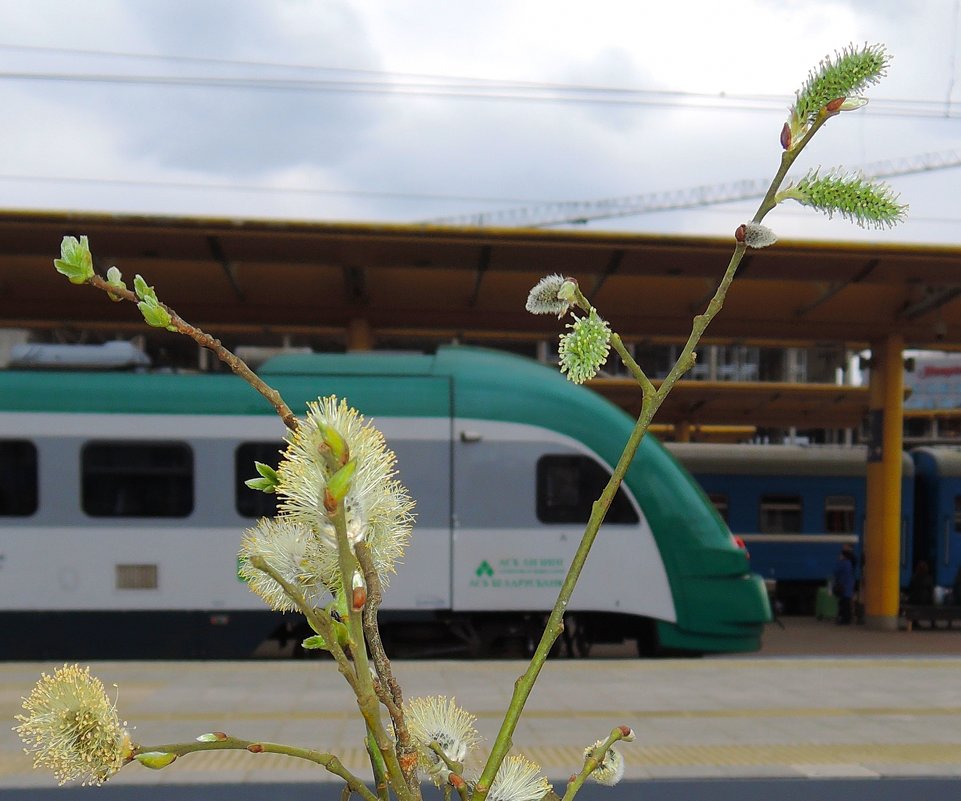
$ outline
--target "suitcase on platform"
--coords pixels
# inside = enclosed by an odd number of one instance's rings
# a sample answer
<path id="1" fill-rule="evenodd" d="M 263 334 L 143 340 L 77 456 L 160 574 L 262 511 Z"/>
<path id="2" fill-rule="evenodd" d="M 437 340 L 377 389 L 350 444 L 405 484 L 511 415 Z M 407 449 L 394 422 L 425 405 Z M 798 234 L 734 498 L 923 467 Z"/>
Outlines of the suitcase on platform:
<path id="1" fill-rule="evenodd" d="M 837 618 L 838 612 L 838 598 L 832 594 L 829 588 L 825 587 L 821 587 L 817 589 L 815 615 L 818 620 L 833 620 Z"/>

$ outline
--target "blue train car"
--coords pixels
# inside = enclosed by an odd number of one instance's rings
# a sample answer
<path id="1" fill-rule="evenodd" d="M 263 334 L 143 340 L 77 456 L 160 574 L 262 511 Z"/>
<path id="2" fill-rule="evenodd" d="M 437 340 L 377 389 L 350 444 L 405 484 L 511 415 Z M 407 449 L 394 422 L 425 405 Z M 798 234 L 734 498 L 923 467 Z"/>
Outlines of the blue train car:
<path id="1" fill-rule="evenodd" d="M 961 567 L 961 447 L 920 447 L 911 451 L 916 471 L 916 534 L 913 562 L 926 561 L 931 571 L 936 586 L 949 587 L 953 585 Z"/>
<path id="2" fill-rule="evenodd" d="M 734 534 L 742 538 L 749 550 L 752 568 L 766 579 L 778 581 L 779 597 L 810 602 L 816 585 L 823 585 L 831 575 L 841 547 L 848 543 L 860 554 L 863 541 L 866 510 L 866 450 L 862 447 L 819 446 L 678 444 L 668 446 L 673 455 L 693 474 Z M 902 476 L 902 547 L 901 576 L 903 586 L 910 580 L 914 518 L 914 463 L 905 453 Z M 958 458 L 958 484 L 961 488 L 961 454 Z"/>

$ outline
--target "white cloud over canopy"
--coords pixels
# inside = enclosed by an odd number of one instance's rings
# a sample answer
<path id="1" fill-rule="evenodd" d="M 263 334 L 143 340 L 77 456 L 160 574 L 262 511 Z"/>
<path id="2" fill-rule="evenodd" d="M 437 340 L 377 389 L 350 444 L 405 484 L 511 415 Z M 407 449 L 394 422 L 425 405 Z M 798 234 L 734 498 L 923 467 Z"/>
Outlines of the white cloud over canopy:
<path id="1" fill-rule="evenodd" d="M 779 157 L 778 135 L 794 90 L 823 56 L 850 43 L 883 42 L 894 57 L 889 77 L 868 93 L 877 102 L 829 123 L 804 158 L 804 166 L 868 163 L 954 149 L 960 137 L 958 5 L 950 0 L 909 3 L 886 1 L 683 0 L 662 4 L 597 0 L 589 5 L 539 0 L 493 0 L 450 3 L 379 0 L 89 0 L 0 0 L 0 50 L 3 54 L 0 201 L 6 207 L 290 218 L 410 221 L 557 201 L 586 200 L 730 183 L 772 175 Z M 780 208 L 767 221 L 783 237 L 957 242 L 961 231 L 958 169 L 889 179 L 912 207 L 910 222 L 897 232 L 865 232 L 795 207 Z M 600 220 L 596 228 L 729 234 L 756 205 L 745 203 Z M 603 102 L 585 102 L 570 86 L 604 88 Z M 550 86 L 564 86 L 563 99 L 549 98 Z M 117 54 L 160 55 L 149 59 Z"/>

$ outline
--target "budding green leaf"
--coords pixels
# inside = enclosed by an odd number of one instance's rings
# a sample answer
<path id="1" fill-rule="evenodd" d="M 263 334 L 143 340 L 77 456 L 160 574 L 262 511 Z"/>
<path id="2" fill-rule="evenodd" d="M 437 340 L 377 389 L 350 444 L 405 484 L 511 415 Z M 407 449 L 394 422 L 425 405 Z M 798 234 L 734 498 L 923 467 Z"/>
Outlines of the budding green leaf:
<path id="1" fill-rule="evenodd" d="M 839 170 L 832 170 L 821 176 L 818 170 L 811 170 L 797 183 L 778 193 L 777 202 L 790 198 L 824 213 L 830 218 L 835 212 L 862 227 L 872 227 L 876 228 L 891 227 L 903 221 L 909 206 L 898 202 L 898 195 L 886 184 L 872 181 L 860 174 L 845 174 Z"/>
<path id="2" fill-rule="evenodd" d="M 108 284 L 115 289 L 127 291 L 127 287 L 125 283 L 122 279 L 122 275 L 120 271 L 115 265 L 108 269 L 106 277 Z M 108 297 L 113 301 L 118 302 L 123 299 L 121 295 L 108 290 Z"/>
<path id="3" fill-rule="evenodd" d="M 165 308 L 159 305 L 155 298 L 151 301 L 145 300 L 137 304 L 147 324 L 153 327 L 172 329 L 170 315 Z"/>
<path id="4" fill-rule="evenodd" d="M 323 635 L 315 634 L 303 640 L 301 646 L 307 650 L 330 650 L 330 647 Z M 349 631 L 346 625 L 335 618 L 332 622 L 332 627 L 335 637 L 336 642 L 342 647 L 348 646 L 349 640 Z"/>
<path id="5" fill-rule="evenodd" d="M 304 649 L 309 650 L 330 650 L 323 636 L 318 634 L 315 634 L 303 640 L 301 644 Z"/>
<path id="6" fill-rule="evenodd" d="M 255 461 L 255 468 L 260 475 L 260 478 L 253 478 L 245 481 L 246 486 L 252 489 L 261 491 L 267 493 L 275 493 L 278 483 L 278 478 L 277 473 L 271 466 L 261 462 Z"/>
<path id="7" fill-rule="evenodd" d="M 93 263 L 87 237 L 82 235 L 78 241 L 75 237 L 65 236 L 61 244 L 61 258 L 54 260 L 55 269 L 67 277 L 72 284 L 83 284 L 94 276 Z"/>
<path id="8" fill-rule="evenodd" d="M 147 768 L 158 770 L 166 767 L 176 760 L 177 755 L 169 752 L 144 752 L 136 755 L 135 759 Z"/>
<path id="9" fill-rule="evenodd" d="M 261 477 L 249 479 L 244 482 L 246 486 L 253 490 L 269 493 L 274 493 L 276 490 L 276 484 L 268 479 Z"/>
<path id="10" fill-rule="evenodd" d="M 349 491 L 352 479 L 356 469 L 356 460 L 350 460 L 343 467 L 330 477 L 327 483 L 327 492 L 338 502 L 342 501 Z"/>
<path id="11" fill-rule="evenodd" d="M 141 276 L 137 273 L 134 280 L 134 290 L 137 296 L 140 300 L 155 304 L 159 303 L 156 293 L 153 287 L 149 286 Z"/>
<path id="12" fill-rule="evenodd" d="M 345 439 L 335 428 L 320 421 L 317 421 L 317 425 L 322 435 L 324 444 L 329 448 L 338 465 L 343 465 L 349 460 L 349 449 Z"/>

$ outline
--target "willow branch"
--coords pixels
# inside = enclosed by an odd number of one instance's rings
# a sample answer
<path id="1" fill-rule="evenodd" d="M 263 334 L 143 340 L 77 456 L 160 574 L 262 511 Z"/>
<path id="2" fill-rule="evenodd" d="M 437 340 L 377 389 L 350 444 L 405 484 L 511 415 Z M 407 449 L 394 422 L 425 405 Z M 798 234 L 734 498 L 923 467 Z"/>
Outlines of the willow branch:
<path id="1" fill-rule="evenodd" d="M 654 415 L 673 386 L 695 363 L 695 348 L 710 323 L 722 307 L 728 290 L 746 250 L 746 245 L 738 242 L 727 268 L 705 312 L 694 318 L 691 334 L 675 364 L 656 392 L 652 392 L 639 376 L 635 374 L 644 389 L 641 410 L 623 451 L 606 486 L 592 508 L 592 512 L 548 620 L 544 632 L 526 671 L 516 682 L 509 706 L 482 773 L 475 787 L 472 801 L 484 801 L 499 767 L 512 745 L 512 737 L 525 705 L 552 646 L 563 630 L 563 617 L 576 584 L 607 511 L 648 428 Z M 832 114 L 823 111 L 795 149 L 782 154 L 781 164 L 754 218 L 757 223 L 777 204 L 776 195 L 791 165 L 816 132 Z M 574 297 L 578 305 L 589 310 L 591 305 L 578 290 Z"/>
<path id="2" fill-rule="evenodd" d="M 394 676 L 380 635 L 377 614 L 382 598 L 382 585 L 366 543 L 361 541 L 355 547 L 355 554 L 362 568 L 367 586 L 367 598 L 363 613 L 364 632 L 379 681 L 375 689 L 391 718 L 396 739 L 395 748 L 399 762 L 409 787 L 414 793 L 419 786 L 416 769 L 417 763 L 417 750 L 411 739 L 403 711 L 403 694 L 399 683 Z"/>
<path id="3" fill-rule="evenodd" d="M 351 651 L 354 661 L 357 686 L 356 691 L 358 707 L 385 763 L 389 778 L 400 801 L 416 801 L 419 797 L 419 787 L 411 788 L 381 719 L 379 700 L 374 690 L 364 635 L 361 609 L 352 609 L 352 586 L 354 573 L 360 566 L 351 548 L 347 532 L 344 504 L 328 498 L 325 503 L 330 521 L 334 526 L 337 540 L 342 589 L 348 603 L 347 625 L 352 646 Z"/>
<path id="4" fill-rule="evenodd" d="M 312 629 L 323 637 L 340 671 L 356 695 L 359 692 L 355 674 L 345 652 L 337 640 L 332 621 L 326 612 L 319 612 L 309 604 L 300 589 L 289 582 L 261 556 L 255 555 L 250 558 L 250 565 L 266 573 L 283 588 L 285 592 L 305 616 Z"/>
<path id="5" fill-rule="evenodd" d="M 170 754 L 179 757 L 193 752 L 223 750 L 246 750 L 252 753 L 276 753 L 316 763 L 331 773 L 343 779 L 351 791 L 361 796 L 367 801 L 378 801 L 378 799 L 361 780 L 346 769 L 337 756 L 312 749 L 303 748 L 281 744 L 246 740 L 227 736 L 223 739 L 207 742 L 196 741 L 148 746 L 136 745 L 132 753 L 134 758 L 139 754 L 159 753 Z"/>
<path id="6" fill-rule="evenodd" d="M 368 727 L 365 744 L 372 767 L 376 790 L 380 801 L 388 801 L 389 793 L 389 784 L 387 776 L 387 769 L 382 755 L 379 750 L 374 734 Z"/>
<path id="7" fill-rule="evenodd" d="M 597 501 L 592 505 L 592 511 L 583 536 L 574 555 L 540 641 L 525 673 L 516 681 L 510 703 L 486 764 L 474 790 L 473 801 L 484 801 L 499 767 L 512 745 L 512 736 L 534 685 L 554 643 L 563 630 L 563 615 L 606 513 L 648 427 L 654 412 L 653 399 L 645 397 L 641 412 L 608 482 Z"/>
<path id="8" fill-rule="evenodd" d="M 562 801 L 571 801 L 590 775 L 599 767 L 607 752 L 614 743 L 633 735 L 628 727 L 615 727 L 605 741 L 591 749 L 586 756 L 581 771 L 569 781 Z"/>
<path id="9" fill-rule="evenodd" d="M 624 345 L 620 336 L 616 333 L 612 333 L 611 340 L 612 345 L 624 364 L 641 387 L 644 395 L 653 395 L 657 390 L 642 369 L 636 362 Z"/>
<path id="10" fill-rule="evenodd" d="M 445 753 L 443 748 L 435 741 L 431 741 L 428 745 L 429 749 L 442 761 L 449 772 L 457 775 L 461 775 L 464 768 L 463 764 L 453 760 Z"/>
<path id="11" fill-rule="evenodd" d="M 162 302 L 158 304 L 170 315 L 171 325 L 175 327 L 177 332 L 188 336 L 201 346 L 211 351 L 236 374 L 244 380 L 270 403 L 289 430 L 294 431 L 298 425 L 296 417 L 284 401 L 279 392 L 265 383 L 245 362 L 223 346 L 221 342 L 201 329 L 192 325 L 179 316 L 173 309 Z M 136 304 L 140 301 L 134 292 L 111 284 L 98 275 L 94 275 L 87 283 L 115 297 L 119 297 Z"/>

